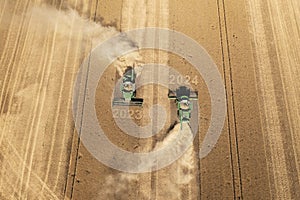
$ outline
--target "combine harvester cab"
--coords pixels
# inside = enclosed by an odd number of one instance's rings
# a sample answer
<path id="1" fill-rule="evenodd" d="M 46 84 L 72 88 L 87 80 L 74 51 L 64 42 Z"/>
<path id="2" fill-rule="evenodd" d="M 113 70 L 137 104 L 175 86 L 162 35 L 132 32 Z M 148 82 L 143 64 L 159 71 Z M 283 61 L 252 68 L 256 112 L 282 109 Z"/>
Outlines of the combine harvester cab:
<path id="1" fill-rule="evenodd" d="M 179 86 L 181 87 L 177 88 L 175 92 L 170 90 L 168 95 L 169 99 L 175 99 L 175 101 L 177 105 L 177 114 L 180 121 L 181 127 L 182 129 L 182 123 L 188 123 L 190 122 L 191 114 L 193 107 L 192 100 L 198 100 L 198 93 L 195 91 L 191 91 L 188 87 L 184 86 Z"/>
<path id="2" fill-rule="evenodd" d="M 113 102 L 113 106 L 142 106 L 143 104 L 143 99 L 139 98 L 136 98 L 136 88 L 135 84 L 136 74 L 134 68 L 130 67 L 128 67 L 124 74 L 122 78 L 122 81 L 120 87 L 120 91 L 122 95 L 122 97 L 120 97 L 114 98 Z"/>

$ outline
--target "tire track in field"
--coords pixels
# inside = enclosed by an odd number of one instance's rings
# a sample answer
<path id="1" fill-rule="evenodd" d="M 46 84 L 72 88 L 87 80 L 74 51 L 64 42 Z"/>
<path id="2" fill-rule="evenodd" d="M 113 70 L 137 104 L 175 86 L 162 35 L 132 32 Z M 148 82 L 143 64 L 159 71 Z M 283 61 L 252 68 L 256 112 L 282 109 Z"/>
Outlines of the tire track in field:
<path id="1" fill-rule="evenodd" d="M 128 31 L 132 29 L 147 27 L 147 13 L 148 12 L 147 5 L 146 6 L 147 2 L 146 0 L 123 0 L 122 5 L 122 13 L 120 25 L 121 29 L 121 31 Z M 135 192 L 134 197 L 139 198 L 143 196 L 147 196 L 150 197 L 151 195 L 151 178 L 152 177 L 147 174 L 139 174 L 134 178 L 139 182 L 143 181 L 143 184 L 136 184 L 137 188 L 136 193 Z M 151 100 L 149 98 L 145 97 L 146 93 L 148 97 L 153 95 L 152 90 L 149 90 L 145 91 L 145 89 L 141 89 L 140 88 L 139 93 L 143 94 L 144 102 Z M 133 175 L 124 173 L 124 175 L 128 180 L 132 180 L 132 176 Z M 150 150 L 149 144 L 147 142 L 147 146 L 140 147 L 144 150 Z M 143 115 L 145 115 L 144 110 L 143 108 Z"/>
<path id="2" fill-rule="evenodd" d="M 299 1 L 290 0 L 286 1 L 278 0 L 273 2 L 267 1 L 268 12 L 270 17 L 271 25 L 275 42 L 276 55 L 278 60 L 279 76 L 281 80 L 281 87 L 282 93 L 276 92 L 276 95 L 281 97 L 283 101 L 278 103 L 279 109 L 282 104 L 286 104 L 285 109 L 282 109 L 280 114 L 288 119 L 281 120 L 282 123 L 281 128 L 285 134 L 281 135 L 284 139 L 283 146 L 284 144 L 284 151 L 286 158 L 286 164 L 288 169 L 289 185 L 291 192 L 291 198 L 296 200 L 300 198 L 300 151 L 300 126 L 299 122 L 300 118 L 300 110 L 299 106 L 300 102 L 300 85 L 299 81 L 300 77 L 299 63 L 300 59 L 300 51 L 299 47 L 300 43 L 299 23 L 300 15 Z"/>
<path id="3" fill-rule="evenodd" d="M 273 198 L 284 199 L 296 199 L 300 197 L 299 190 L 299 150 L 300 146 L 299 139 L 299 107 L 298 107 L 300 100 L 299 95 L 299 68 L 296 67 L 299 60 L 300 53 L 299 49 L 293 48 L 294 45 L 299 46 L 299 32 L 296 17 L 300 16 L 292 7 L 294 1 L 284 2 L 280 0 L 272 1 L 273 2 L 256 0 L 248 3 L 250 15 L 250 28 L 253 33 L 253 47 L 256 52 L 255 56 L 257 64 L 256 73 L 260 96 L 259 103 L 261 110 L 261 117 L 264 128 L 263 130 L 266 150 L 270 154 L 267 158 L 270 182 L 270 193 Z M 270 43 L 270 38 L 274 38 L 274 42 Z M 269 25 L 266 24 L 267 20 L 271 21 Z M 275 59 L 269 55 L 276 55 Z M 267 14 L 262 11 L 262 9 L 266 10 Z M 276 54 L 271 54 L 273 50 Z"/>
<path id="4" fill-rule="evenodd" d="M 193 199 L 191 193 L 193 185 L 188 181 L 186 181 L 188 175 L 195 172 L 193 170 L 194 166 L 186 166 L 185 163 L 189 162 L 195 158 L 194 151 L 191 147 L 186 154 L 166 170 L 154 171 L 151 174 L 151 187 L 148 186 L 149 177 L 145 177 L 148 175 L 140 175 L 138 180 L 144 184 L 139 186 L 141 192 L 142 190 L 145 196 L 150 196 L 151 199 L 164 199 L 168 197 L 170 198 L 187 199 Z M 136 2 L 132 1 L 124 1 L 123 4 L 122 20 L 121 25 L 121 30 L 128 30 L 136 28 L 151 27 L 169 28 L 169 1 L 158 0 L 156 1 L 140 1 Z M 169 102 L 166 103 L 164 98 L 168 93 L 168 89 L 157 87 L 155 86 L 151 88 L 147 88 L 147 91 L 143 91 L 143 94 L 147 94 L 147 96 L 143 98 L 152 97 L 155 93 L 155 98 L 153 99 L 153 103 L 158 103 L 165 106 L 170 111 Z M 153 58 L 153 63 L 168 64 L 168 58 L 167 54 L 158 52 L 159 53 L 154 52 L 149 56 Z M 150 150 L 154 148 L 157 144 L 157 138 L 154 136 Z M 168 142 L 161 142 L 166 146 Z M 159 35 L 154 36 L 159 40 Z M 170 187 L 165 188 L 165 185 L 169 185 Z M 187 171 L 186 167 L 191 169 Z M 151 116 L 154 118 L 158 116 Z M 155 121 L 153 125 L 155 127 Z M 184 170 L 184 173 L 181 171 Z M 146 179 L 147 183 L 145 183 Z"/>
<path id="5" fill-rule="evenodd" d="M 32 48 L 26 48 L 26 46 L 30 46 L 32 45 L 32 41 L 30 41 L 30 38 L 33 38 L 33 34 L 30 33 L 29 28 L 32 22 L 32 20 L 31 16 L 29 16 L 27 21 L 25 24 L 25 28 L 27 25 L 27 30 L 22 30 L 22 34 L 20 35 L 25 35 L 23 46 L 22 43 L 19 44 L 21 50 L 20 56 L 17 55 L 15 56 L 19 58 L 19 62 L 16 62 L 17 69 L 17 72 L 12 74 L 16 74 L 16 79 L 13 85 L 11 92 L 12 96 L 10 98 L 7 111 L 7 115 L 6 116 L 7 118 L 11 117 L 11 115 L 17 114 L 22 112 L 22 106 L 20 102 L 19 102 L 23 95 L 25 90 L 22 90 L 22 88 L 26 88 L 25 83 L 26 78 L 26 74 L 27 74 L 29 69 L 27 68 L 24 69 L 23 64 L 27 62 L 26 61 L 32 54 Z M 6 123 L 6 117 L 5 119 L 3 125 L 3 129 L 5 133 L 6 129 L 8 131 L 12 130 L 14 128 L 10 125 L 13 124 L 10 122 Z M 20 178 L 16 179 L 14 185 L 18 185 L 19 179 Z M 13 134 L 10 134 L 9 138 L 11 139 L 9 140 L 14 140 L 13 138 Z M 22 146 L 23 147 L 26 140 L 23 140 L 21 147 Z M 14 187 L 14 189 L 13 194 L 17 189 L 18 191 L 18 187 Z M 23 166 L 21 165 L 18 167 L 20 168 Z M 17 91 L 20 90 L 21 88 L 21 91 Z M 27 50 L 30 49 L 29 51 Z M 4 165 L 5 167 L 5 162 Z"/>
<path id="6" fill-rule="evenodd" d="M 30 5 L 30 9 L 22 4 L 7 4 L 11 9 L 4 12 L 5 20 L 1 22 L 7 25 L 7 36 L 4 41 L 8 46 L 1 56 L 6 55 L 1 64 L 8 75 L 5 82 L 7 89 L 2 89 L 2 101 L 8 101 L 1 108 L 1 139 L 11 141 L 13 146 L 17 146 L 23 160 L 19 162 L 15 155 L 1 143 L 1 154 L 8 154 L 1 161 L 1 182 L 3 186 L 12 184 L 12 194 L 22 198 L 31 198 L 35 196 L 42 196 L 49 193 L 49 189 L 54 194 L 61 196 L 65 183 L 60 180 L 65 180 L 67 169 L 68 140 L 72 133 L 72 123 L 70 113 L 71 96 L 73 87 L 73 81 L 82 58 L 90 49 L 81 50 L 82 47 L 90 46 L 91 40 L 99 41 L 99 35 L 105 37 L 112 34 L 109 28 L 103 33 L 98 24 L 88 22 L 74 11 L 59 11 L 49 5 L 42 5 L 27 1 L 23 3 Z M 8 166 L 12 163 L 20 163 L 13 169 Z M 11 170 L 15 171 L 16 176 L 7 176 L 4 174 L 12 174 Z M 72 24 L 70 19 L 77 19 L 76 23 Z M 17 10 L 16 13 L 8 13 L 12 9 Z M 45 182 L 36 182 L 37 177 Z M 3 96 L 8 90 L 10 95 Z M 73 46 L 77 47 L 73 52 Z"/>
<path id="7" fill-rule="evenodd" d="M 3 160 L 5 160 L 5 165 L 7 168 L 7 173 L 11 174 L 9 175 L 11 176 L 3 176 L 3 178 L 0 183 L 0 189 L 1 187 L 4 195 L 11 196 L 9 195 L 16 196 L 20 198 L 23 196 L 20 196 L 15 192 L 14 191 L 16 187 L 16 184 L 12 183 L 11 180 L 12 179 L 18 180 L 20 175 L 19 171 L 17 170 L 20 164 L 26 166 L 27 166 L 25 162 L 22 155 L 20 155 L 18 151 L 15 147 L 11 142 L 11 140 L 5 137 L 4 136 L 5 145 L 3 145 L 7 151 L 1 153 L 0 155 Z M 40 188 L 43 184 L 44 183 L 40 176 L 34 172 L 32 172 L 32 178 L 30 190 L 35 192 L 33 193 L 35 194 L 39 194 Z M 40 199 L 60 199 L 58 195 L 53 192 L 50 188 L 46 186 L 45 191 L 42 195 L 38 195 Z M 30 170 L 26 167 L 25 171 Z M 11 159 L 13 155 L 15 159 Z M 8 189 L 8 185 L 12 187 Z"/>
<path id="8" fill-rule="evenodd" d="M 50 170 L 52 163 L 53 152 L 55 145 L 57 141 L 56 139 L 61 133 L 57 131 L 58 121 L 60 114 L 62 102 L 62 94 L 63 88 L 65 81 L 66 72 L 67 64 L 67 60 L 70 55 L 70 45 L 73 26 L 71 28 L 70 34 L 68 38 L 67 51 L 66 49 L 65 59 L 63 67 L 63 72 L 60 84 L 59 99 L 58 97 L 57 103 L 58 105 L 55 114 L 54 124 L 52 138 L 51 136 L 49 155 L 47 159 L 48 163 L 46 167 L 45 177 L 43 179 L 44 181 L 40 194 L 43 194 L 45 188 L 48 181 Z M 55 170 L 58 172 L 55 178 L 55 182 L 54 187 L 56 187 L 59 174 L 59 170 Z M 63 136 L 62 144 L 65 144 L 65 134 L 63 131 Z M 60 4 L 58 9 L 58 13 L 61 10 L 62 4 Z M 59 161 L 62 160 L 62 153 L 60 153 Z M 71 98 L 68 98 L 69 103 Z M 72 21 L 73 23 L 70 23 L 74 25 L 74 21 Z M 59 164 L 58 169 L 60 169 L 60 165 Z M 54 31 L 54 34 L 56 34 L 56 31 Z M 74 17 L 73 16 L 73 20 L 74 20 Z"/>
<path id="9" fill-rule="evenodd" d="M 4 0 L 4 3 L 2 0 L 1 4 L 2 10 L 1 8 L 0 17 L 0 24 L 3 18 L 3 16 L 5 12 L 7 4 L 7 0 Z"/>
<path id="10" fill-rule="evenodd" d="M 233 114 L 235 111 L 233 100 L 232 89 L 232 75 L 229 68 L 229 75 L 228 79 L 226 76 L 227 72 L 226 67 L 230 68 L 231 63 L 230 62 L 229 54 L 230 54 L 228 47 L 228 35 L 226 19 L 224 1 L 218 0 L 217 2 L 218 16 L 220 32 L 220 41 L 222 56 L 223 72 L 224 84 L 226 93 L 227 111 L 227 123 L 228 129 L 229 143 L 230 161 L 232 177 L 233 189 L 233 195 L 234 199 L 243 197 L 242 192 L 241 175 L 238 149 L 236 133 L 237 132 L 236 127 L 236 121 Z M 238 167 L 233 167 L 237 164 Z"/>
<path id="11" fill-rule="evenodd" d="M 21 176 L 21 180 L 22 178 L 24 176 Z M 9 135 L 12 136 L 14 134 Z M 26 153 L 24 154 L 27 154 L 27 150 Z M 29 141 L 29 140 L 30 139 L 26 140 Z M 13 90 L 15 89 L 14 87 Z M 18 68 L 17 70 L 19 70 Z M 11 129 L 11 128 L 10 127 L 10 129 Z M 5 132 L 5 131 L 4 130 L 4 132 Z"/>
<path id="12" fill-rule="evenodd" d="M 4 47 L 4 49 L 6 49 L 1 56 L 0 61 L 0 66 L 7 66 L 6 69 L 4 79 L 2 84 L 2 88 L 0 97 L 1 103 L 0 114 L 4 114 L 7 108 L 8 95 L 8 87 L 10 83 L 12 77 L 11 73 L 15 68 L 15 67 L 12 63 L 13 58 L 14 58 L 18 43 L 18 38 L 20 37 L 21 31 L 21 27 L 19 23 L 18 24 L 19 18 L 18 7 L 20 6 L 20 7 L 24 8 L 26 6 L 24 5 L 19 5 L 19 1 L 17 1 L 17 2 L 13 9 L 13 15 L 10 17 L 12 18 L 9 26 L 8 29 L 9 30 L 7 35 Z M 4 137 L 5 132 L 3 131 L 0 138 L 0 144 L 1 146 L 3 135 Z M 14 44 L 10 44 L 13 40 Z M 24 18 L 21 22 L 22 23 L 24 22 Z M 10 55 L 9 50 L 12 50 Z M 24 9 L 20 11 L 23 13 Z M 15 37 L 15 32 L 17 32 L 16 36 Z M 12 48 L 9 47 L 12 46 Z"/>
<path id="13" fill-rule="evenodd" d="M 290 0 L 286 1 L 278 0 L 273 3 L 267 0 L 269 9 L 268 11 L 271 21 L 273 34 L 276 42 L 275 43 L 278 60 L 280 60 L 279 65 L 279 69 L 283 87 L 283 94 L 285 101 L 288 114 L 289 127 L 291 128 L 292 143 L 298 175 L 298 181 L 300 174 L 300 169 L 299 165 L 300 161 L 300 126 L 299 122 L 300 118 L 300 110 L 299 106 L 300 98 L 300 71 L 299 67 L 300 57 L 300 48 L 299 50 L 300 42 L 299 40 L 300 36 L 299 26 L 300 14 L 300 5 L 299 1 Z"/>

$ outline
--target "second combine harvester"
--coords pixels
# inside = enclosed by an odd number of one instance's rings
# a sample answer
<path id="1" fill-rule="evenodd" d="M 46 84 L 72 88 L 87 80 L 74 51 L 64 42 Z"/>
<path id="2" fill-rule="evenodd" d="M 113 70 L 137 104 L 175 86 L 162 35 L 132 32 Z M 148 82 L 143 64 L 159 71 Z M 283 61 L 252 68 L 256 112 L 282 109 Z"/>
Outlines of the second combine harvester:
<path id="1" fill-rule="evenodd" d="M 191 114 L 193 107 L 192 100 L 198 100 L 198 92 L 196 91 L 191 91 L 189 87 L 184 86 L 180 86 L 174 91 L 169 90 L 169 94 L 168 95 L 169 99 L 174 99 L 177 106 L 177 114 L 182 128 L 182 123 L 188 123 L 190 122 Z M 123 75 L 121 84 L 120 85 L 120 91 L 122 95 L 122 97 L 120 97 L 114 98 L 113 103 L 114 106 L 142 106 L 143 104 L 143 99 L 139 98 L 136 98 L 136 83 L 135 85 L 136 77 L 136 73 L 133 67 L 128 67 L 125 71 L 124 75 Z"/>

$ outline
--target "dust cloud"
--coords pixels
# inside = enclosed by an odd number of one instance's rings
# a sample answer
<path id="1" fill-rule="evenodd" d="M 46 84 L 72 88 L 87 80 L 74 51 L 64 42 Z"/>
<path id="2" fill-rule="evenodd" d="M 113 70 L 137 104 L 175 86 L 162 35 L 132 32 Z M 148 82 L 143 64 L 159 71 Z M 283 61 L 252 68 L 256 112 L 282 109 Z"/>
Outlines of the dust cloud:
<path id="1" fill-rule="evenodd" d="M 13 69 L 12 74 L 19 74 L 23 79 L 15 80 L 17 84 L 22 81 L 17 89 L 8 84 L 7 89 L 10 94 L 4 103 L 8 111 L 0 116 L 0 127 L 3 131 L 3 142 L 7 142 L 11 149 L 19 149 L 14 152 L 0 148 L 3 156 L 0 163 L 3 168 L 0 174 L 13 174 L 17 176 L 6 177 L 7 185 L 14 185 L 14 187 L 6 187 L 4 196 L 14 193 L 19 197 L 25 196 L 33 198 L 36 194 L 30 189 L 35 187 L 35 191 L 43 191 L 43 194 L 39 194 L 41 199 L 57 194 L 60 198 L 60 191 L 53 191 L 48 188 L 59 188 L 61 174 L 65 174 L 64 168 L 51 167 L 47 162 L 41 164 L 40 160 L 48 160 L 50 164 L 57 159 L 61 161 L 67 153 L 67 142 L 61 137 L 71 131 L 72 127 L 64 127 L 64 134 L 48 127 L 50 122 L 57 120 L 56 112 L 50 112 L 59 108 L 58 113 L 68 113 L 68 107 L 59 105 L 58 99 L 70 99 L 72 92 L 72 85 L 80 65 L 94 47 L 107 39 L 119 33 L 114 27 L 106 27 L 85 17 L 80 16 L 76 10 L 69 8 L 60 10 L 45 4 L 31 7 L 24 13 L 18 13 L 14 14 L 15 21 L 12 27 L 18 27 L 23 22 L 27 24 L 27 30 L 28 38 L 24 39 L 24 52 L 30 52 L 26 58 L 19 58 L 23 60 Z M 174 163 L 167 171 L 168 177 L 159 181 L 169 185 L 160 196 L 171 198 L 178 195 L 180 186 L 187 184 L 193 179 L 194 161 L 194 154 L 193 147 L 190 147 L 181 158 Z M 139 75 L 143 59 L 133 41 L 129 40 L 126 35 L 122 35 L 118 47 L 109 49 L 109 55 L 116 55 L 124 49 L 121 48 L 135 47 L 136 51 L 118 58 L 115 65 L 118 73 L 121 77 L 128 66 L 135 66 Z M 116 175 L 108 175 L 104 177 L 105 183 L 102 193 L 110 198 L 118 196 L 123 197 L 128 193 L 128 186 L 138 182 L 139 175 L 133 174 L 120 173 Z M 184 134 L 187 141 L 192 141 L 193 137 L 188 124 L 183 124 L 183 130 L 179 131 L 181 126 L 177 124 L 162 141 L 158 142 L 153 150 L 160 148 L 175 140 L 179 134 Z M 14 168 L 10 168 L 10 158 L 15 158 L 17 163 L 22 163 Z M 182 144 L 174 145 L 174 151 L 182 151 Z M 12 13 L 4 12 L 5 19 L 12 19 Z M 45 139 L 49 139 L 50 145 L 46 147 L 42 144 Z M 7 31 L 10 27 L 1 26 L 0 33 Z M 17 34 L 13 34 L 9 40 L 17 40 Z M 14 132 L 14 137 L 5 133 L 9 131 Z M 37 124 L 35 118 L 36 112 L 39 118 Z M 25 126 L 12 126 L 15 124 L 22 124 Z M 52 151 L 51 155 L 44 157 L 47 153 Z M 61 82 L 63 73 L 65 82 Z M 24 134 L 24 130 L 31 129 Z M 17 58 L 23 55 L 16 54 Z M 25 191 L 21 188 L 29 188 Z M 145 193 L 139 196 L 147 196 Z M 8 3 L 8 7 L 13 6 Z M 53 148 L 57 146 L 62 148 Z M 70 106 L 70 102 L 66 104 Z"/>
<path id="2" fill-rule="evenodd" d="M 35 23 L 42 24 L 49 26 L 49 24 L 52 28 L 58 35 L 58 37 L 68 39 L 72 35 L 72 40 L 76 40 L 79 33 L 83 36 L 79 39 L 82 39 L 87 45 L 91 44 L 91 49 L 95 48 L 104 41 L 120 33 L 114 27 L 110 26 L 104 26 L 98 22 L 93 21 L 87 18 L 81 17 L 76 10 L 69 8 L 63 10 L 59 10 L 53 7 L 46 5 L 41 6 L 36 6 L 31 9 L 28 14 L 35 20 Z M 141 63 L 142 58 L 138 51 L 138 46 L 132 41 L 126 37 L 126 34 L 121 34 L 119 38 L 118 43 L 113 46 L 117 47 L 104 50 L 108 53 L 107 56 L 118 55 L 129 47 L 135 47 L 137 51 L 124 56 L 119 58 L 116 66 L 118 71 L 122 71 L 123 65 L 131 65 L 131 66 L 135 63 Z"/>
<path id="3" fill-rule="evenodd" d="M 132 194 L 137 193 L 138 189 L 138 184 L 137 186 L 139 176 L 136 174 L 130 174 L 119 172 L 121 173 L 106 176 L 105 179 L 104 187 L 100 188 L 100 189 L 96 197 L 94 198 L 95 200 L 100 199 L 132 199 L 133 197 L 129 195 Z M 147 199 L 145 194 L 139 193 L 139 199 Z"/>
<path id="4" fill-rule="evenodd" d="M 111 26 L 103 26 L 100 22 L 96 22 L 84 17 L 79 15 L 77 11 L 65 5 L 66 8 L 63 10 L 59 10 L 46 4 L 39 6 L 35 6 L 26 14 L 34 20 L 34 23 L 44 26 L 45 29 L 50 27 L 57 35 L 57 37 L 63 40 L 59 40 L 58 44 L 64 44 L 71 39 L 73 44 L 80 41 L 85 46 L 90 46 L 90 49 L 94 49 L 102 42 L 110 38 L 119 34 L 115 27 Z M 118 39 L 115 44 L 112 44 L 112 47 L 108 49 L 105 49 L 106 56 L 109 57 L 117 56 L 129 49 L 134 49 L 135 51 L 119 57 L 114 63 L 114 67 L 115 66 L 119 75 L 122 76 L 128 66 L 135 66 L 139 75 L 141 70 L 141 66 L 143 63 L 143 59 L 139 52 L 138 46 L 123 33 L 119 35 Z"/>
<path id="5" fill-rule="evenodd" d="M 190 186 L 192 181 L 196 178 L 195 159 L 196 157 L 193 145 L 193 135 L 189 125 L 186 123 L 182 123 L 182 130 L 179 122 L 174 127 L 168 134 L 163 141 L 157 143 L 154 149 L 157 149 L 172 144 L 172 152 L 179 152 L 184 150 L 183 147 L 184 147 L 183 143 L 187 144 L 191 144 L 181 157 L 169 166 L 163 170 L 164 170 L 165 177 L 161 177 L 158 181 L 159 181 L 159 185 L 164 185 L 169 186 L 160 191 L 157 195 L 157 199 L 182 199 L 183 192 L 185 187 Z M 180 135 L 184 136 L 181 141 L 174 144 L 174 142 Z"/>
<path id="6" fill-rule="evenodd" d="M 1 181 L 7 188 L 0 188 L 0 192 L 5 196 L 15 195 L 17 199 L 30 198 L 34 199 L 38 194 L 40 199 L 62 199 L 60 188 L 64 187 L 63 183 L 65 179 L 62 175 L 67 173 L 67 169 L 61 166 L 68 163 L 68 152 L 70 148 L 67 135 L 73 132 L 72 128 L 70 108 L 72 101 L 73 84 L 80 65 L 94 47 L 103 41 L 119 33 L 113 26 L 106 27 L 80 15 L 76 10 L 69 8 L 59 9 L 42 3 L 27 7 L 19 5 L 15 12 L 11 12 L 16 5 L 14 1 L 6 1 L 0 29 L 1 41 L 5 50 L 5 58 L 1 59 L 2 65 L 8 67 L 3 69 L 3 79 L 10 81 L 0 81 L 2 90 L 1 94 L 2 104 L 0 118 L 0 150 L 2 156 L 0 160 L 1 170 Z M 139 54 L 136 52 L 128 56 L 130 61 L 123 61 L 118 64 L 119 69 L 140 59 Z M 109 54 L 116 54 L 123 49 L 111 48 Z M 132 46 L 132 41 L 123 39 L 123 46 Z M 60 123 L 61 118 L 70 119 L 65 123 Z M 59 162 L 66 162 L 58 166 L 52 164 Z M 16 40 L 19 44 L 18 49 L 14 48 Z M 16 166 L 12 166 L 12 163 L 20 163 Z M 6 174 L 13 174 L 10 176 L 3 176 Z M 0 6 L 4 6 L 2 0 Z M 54 190 L 48 188 L 55 188 Z"/>
<path id="7" fill-rule="evenodd" d="M 185 152 L 181 157 L 169 166 L 163 169 L 164 173 L 164 177 L 161 176 L 158 181 L 160 186 L 161 185 L 167 186 L 163 190 L 159 190 L 159 191 L 156 195 L 155 199 L 181 199 L 182 193 L 183 195 L 184 188 L 191 184 L 191 181 L 196 178 L 195 165 L 195 157 L 196 157 L 193 145 L 191 145 Z M 100 192 L 97 194 L 103 198 L 107 199 L 114 198 L 120 199 L 127 198 L 128 191 L 134 188 L 127 188 L 135 185 L 144 184 L 138 182 L 141 174 L 136 174 L 124 173 L 120 172 L 119 174 L 113 175 L 108 175 L 105 179 L 105 188 L 101 188 Z M 180 127 L 181 125 L 179 123 L 174 126 L 174 128 L 168 132 L 166 137 L 161 141 L 157 142 L 153 150 L 156 150 L 167 146 L 172 144 L 172 151 L 175 155 L 167 155 L 170 156 L 175 156 L 176 152 L 183 151 L 183 142 L 189 142 L 189 144 L 192 144 L 193 139 L 193 135 L 189 125 L 185 123 L 182 124 L 182 130 Z M 141 199 L 149 199 L 149 192 L 147 195 L 146 191 L 139 190 L 138 197 Z M 181 143 L 176 141 L 180 134 L 184 135 Z M 150 163 L 141 163 L 141 168 L 145 167 L 145 164 L 148 168 Z"/>

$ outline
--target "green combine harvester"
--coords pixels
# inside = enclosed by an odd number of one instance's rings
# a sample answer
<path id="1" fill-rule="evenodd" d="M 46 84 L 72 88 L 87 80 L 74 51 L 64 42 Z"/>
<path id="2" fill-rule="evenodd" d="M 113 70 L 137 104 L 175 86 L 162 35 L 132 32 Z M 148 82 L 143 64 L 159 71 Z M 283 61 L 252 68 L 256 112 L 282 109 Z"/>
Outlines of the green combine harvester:
<path id="1" fill-rule="evenodd" d="M 169 90 L 169 94 L 168 95 L 169 99 L 175 99 L 175 101 L 177 105 L 177 114 L 180 121 L 181 127 L 182 129 L 182 123 L 188 123 L 190 122 L 191 114 L 193 107 L 191 100 L 198 100 L 198 93 L 195 91 L 191 91 L 188 87 L 182 86 L 178 87 L 175 92 Z"/>
<path id="2" fill-rule="evenodd" d="M 128 67 L 125 72 L 122 78 L 122 82 L 120 86 L 120 91 L 122 95 L 122 97 L 116 98 L 114 98 L 113 103 L 114 106 L 142 106 L 143 104 L 143 99 L 139 98 L 136 98 L 136 89 L 135 84 L 136 74 L 133 67 Z"/>

